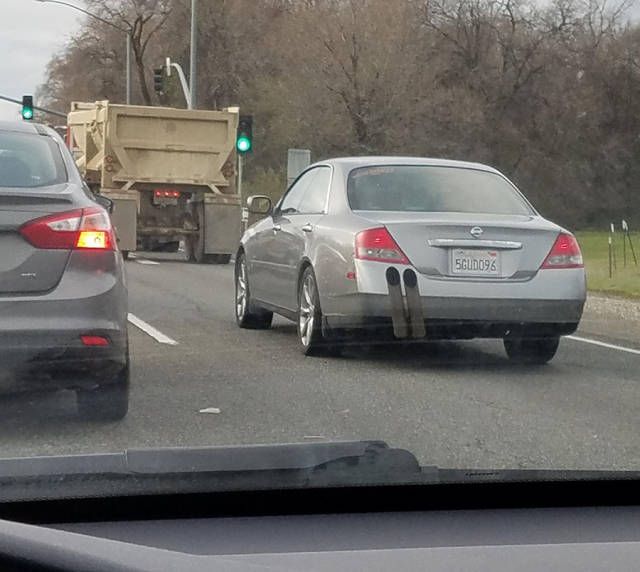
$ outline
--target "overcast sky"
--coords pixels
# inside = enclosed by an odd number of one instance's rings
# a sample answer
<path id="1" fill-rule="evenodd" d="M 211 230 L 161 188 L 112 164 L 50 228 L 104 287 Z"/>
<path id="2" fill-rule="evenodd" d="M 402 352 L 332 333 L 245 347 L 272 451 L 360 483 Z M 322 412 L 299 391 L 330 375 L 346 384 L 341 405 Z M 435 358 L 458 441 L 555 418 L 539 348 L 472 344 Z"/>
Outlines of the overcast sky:
<path id="1" fill-rule="evenodd" d="M 59 5 L 42 3 L 36 0 L 0 0 L 0 77 L 0 95 L 21 99 L 23 94 L 35 94 L 36 88 L 43 82 L 46 65 L 54 53 L 61 49 L 72 34 L 80 26 L 83 16 L 73 9 Z M 20 106 L 0 101 L 0 119 L 18 119 Z M 640 0 L 635 0 L 631 13 L 636 19 L 640 13 Z M 83 7 L 83 0 L 65 0 L 70 3 Z"/>
<path id="2" fill-rule="evenodd" d="M 61 48 L 82 22 L 82 15 L 70 8 L 58 5 L 41 3 L 35 0 L 0 0 L 0 77 L 0 95 L 20 99 L 23 94 L 35 94 L 36 88 L 42 83 L 46 65 L 53 54 Z M 20 106 L 0 101 L 0 119 L 18 119 Z M 70 3 L 83 6 L 82 0 L 66 0 Z"/>

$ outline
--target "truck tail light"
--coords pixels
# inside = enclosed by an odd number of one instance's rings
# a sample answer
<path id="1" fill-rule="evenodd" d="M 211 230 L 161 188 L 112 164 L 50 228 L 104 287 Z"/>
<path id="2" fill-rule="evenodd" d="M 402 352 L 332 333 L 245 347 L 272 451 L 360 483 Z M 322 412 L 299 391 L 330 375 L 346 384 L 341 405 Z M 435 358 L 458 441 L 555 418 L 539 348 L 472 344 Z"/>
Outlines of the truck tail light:
<path id="1" fill-rule="evenodd" d="M 555 269 L 580 268 L 584 267 L 582 254 L 577 241 L 574 236 L 566 233 L 560 233 L 556 239 L 550 251 L 541 267 L 543 269 Z"/>
<path id="2" fill-rule="evenodd" d="M 358 259 L 400 264 L 410 264 L 408 259 L 385 227 L 378 227 L 380 228 L 368 229 L 360 232 L 356 235 L 355 248 L 355 257 Z"/>
<path id="3" fill-rule="evenodd" d="M 179 191 L 173 190 L 163 190 L 159 189 L 154 191 L 154 196 L 157 198 L 179 198 L 181 194 Z"/>
<path id="4" fill-rule="evenodd" d="M 25 223 L 19 230 L 20 234 L 31 244 L 37 248 L 46 249 L 59 249 L 70 250 L 74 249 L 115 250 L 116 241 L 108 213 L 100 207 L 90 207 L 42 217 Z"/>

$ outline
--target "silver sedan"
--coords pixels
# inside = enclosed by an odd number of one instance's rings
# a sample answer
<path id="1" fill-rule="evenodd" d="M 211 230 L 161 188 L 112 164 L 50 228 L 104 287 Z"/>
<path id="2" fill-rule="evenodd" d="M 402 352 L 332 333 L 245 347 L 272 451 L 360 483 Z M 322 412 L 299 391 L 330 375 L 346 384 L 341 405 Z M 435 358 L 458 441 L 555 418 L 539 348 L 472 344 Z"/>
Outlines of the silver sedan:
<path id="1" fill-rule="evenodd" d="M 235 277 L 236 284 L 235 307 L 238 326 L 245 328 L 269 328 L 274 312 L 297 322 L 300 343 L 305 354 L 339 350 L 344 344 L 359 340 L 503 338 L 508 358 L 525 363 L 547 363 L 556 353 L 560 336 L 574 333 L 580 321 L 586 296 L 585 274 L 579 245 L 572 233 L 540 216 L 512 182 L 494 168 L 480 164 L 445 160 L 391 157 L 334 158 L 306 168 L 272 209 L 269 198 L 255 195 L 248 200 L 249 211 L 267 216 L 246 230 L 236 256 Z"/>

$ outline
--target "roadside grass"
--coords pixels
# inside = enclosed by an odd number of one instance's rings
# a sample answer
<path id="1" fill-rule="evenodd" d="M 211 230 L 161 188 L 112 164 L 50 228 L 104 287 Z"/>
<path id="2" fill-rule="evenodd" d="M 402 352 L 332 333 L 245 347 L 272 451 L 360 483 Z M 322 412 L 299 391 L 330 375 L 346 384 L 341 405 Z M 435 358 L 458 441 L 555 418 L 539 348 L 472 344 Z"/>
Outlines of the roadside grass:
<path id="1" fill-rule="evenodd" d="M 640 233 L 630 233 L 639 265 L 635 267 L 628 242 L 626 246 L 627 260 L 626 269 L 623 265 L 623 233 L 615 232 L 614 246 L 616 265 L 612 273 L 612 278 L 609 277 L 608 239 L 609 233 L 601 231 L 581 231 L 575 233 L 580 245 L 583 254 L 587 276 L 587 284 L 589 291 L 598 292 L 628 297 L 640 298 Z"/>

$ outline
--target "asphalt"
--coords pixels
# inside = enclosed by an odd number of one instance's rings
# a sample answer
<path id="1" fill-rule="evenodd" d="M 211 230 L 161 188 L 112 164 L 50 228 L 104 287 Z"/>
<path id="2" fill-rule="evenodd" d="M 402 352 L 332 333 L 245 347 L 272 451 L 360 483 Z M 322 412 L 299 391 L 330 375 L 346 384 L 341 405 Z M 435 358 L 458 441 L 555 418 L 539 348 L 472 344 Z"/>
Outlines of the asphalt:
<path id="1" fill-rule="evenodd" d="M 357 439 L 381 439 L 414 452 L 422 464 L 462 468 L 640 469 L 640 355 L 565 338 L 553 363 L 540 367 L 515 366 L 506 359 L 501 342 L 490 340 L 433 343 L 401 347 L 352 349 L 341 358 L 304 357 L 298 349 L 294 324 L 278 317 L 269 331 L 239 330 L 233 318 L 233 267 L 189 264 L 175 256 L 141 255 L 127 262 L 131 312 L 177 344 L 162 343 L 131 324 L 132 382 L 130 412 L 123 421 L 112 423 L 81 421 L 75 414 L 75 399 L 71 392 L 7 397 L 0 400 L 0 453 L 2 457 L 119 451 L 128 448 L 218 445 Z M 625 335 L 624 316 L 610 320 L 614 336 L 607 335 L 608 322 L 603 314 L 585 315 L 584 327 L 577 336 L 640 350 L 640 339 Z"/>

